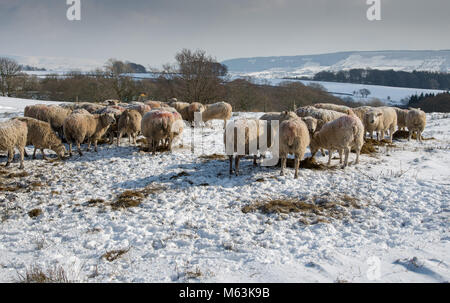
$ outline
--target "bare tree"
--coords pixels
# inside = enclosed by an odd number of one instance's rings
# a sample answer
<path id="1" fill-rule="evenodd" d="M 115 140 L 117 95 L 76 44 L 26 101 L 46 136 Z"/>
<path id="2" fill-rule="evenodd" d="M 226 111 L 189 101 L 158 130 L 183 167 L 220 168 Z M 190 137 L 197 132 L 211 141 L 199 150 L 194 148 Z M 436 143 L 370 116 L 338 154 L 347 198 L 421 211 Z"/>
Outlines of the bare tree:
<path id="1" fill-rule="evenodd" d="M 11 96 L 11 94 L 14 90 L 16 82 L 13 78 L 18 75 L 21 70 L 21 66 L 15 60 L 8 58 L 4 57 L 0 57 L 0 90 L 3 96 Z"/>
<path id="2" fill-rule="evenodd" d="M 220 96 L 223 93 L 221 84 L 224 81 L 220 78 L 226 76 L 227 72 L 227 67 L 221 64 L 211 57 L 206 55 L 206 51 L 200 50 L 192 51 L 184 48 L 182 51 L 176 54 L 175 58 L 177 62 L 179 75 L 177 76 L 181 81 L 179 89 L 179 93 L 184 101 L 195 102 L 209 103 Z"/>
<path id="3" fill-rule="evenodd" d="M 128 64 L 118 60 L 114 59 L 109 59 L 105 66 L 106 79 L 116 94 L 118 99 L 122 101 L 131 101 L 133 94 L 133 85 L 134 87 L 133 79 L 129 76 L 127 74 L 132 72 L 132 70 Z"/>

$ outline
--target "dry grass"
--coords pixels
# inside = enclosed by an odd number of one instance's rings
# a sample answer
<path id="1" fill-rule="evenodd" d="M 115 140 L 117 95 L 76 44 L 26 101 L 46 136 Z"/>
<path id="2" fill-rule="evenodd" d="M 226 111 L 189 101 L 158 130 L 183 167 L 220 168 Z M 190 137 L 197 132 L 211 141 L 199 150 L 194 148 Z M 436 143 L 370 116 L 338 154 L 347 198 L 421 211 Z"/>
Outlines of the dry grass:
<path id="1" fill-rule="evenodd" d="M 35 209 L 34 209 L 28 212 L 28 214 L 30 218 L 34 218 L 38 217 L 43 214 L 43 211 L 41 209 L 37 208 Z"/>
<path id="2" fill-rule="evenodd" d="M 296 213 L 301 215 L 300 222 L 307 225 L 322 223 L 330 223 L 329 218 L 342 219 L 350 215 L 347 209 L 359 209 L 361 207 L 357 198 L 346 195 L 333 195 L 326 193 L 321 195 L 308 198 L 279 198 L 266 201 L 258 201 L 245 206 L 241 209 L 243 213 L 260 212 L 264 214 L 289 214 Z"/>
<path id="3" fill-rule="evenodd" d="M 403 131 L 397 130 L 393 135 L 393 140 L 406 139 L 408 139 L 409 135 L 409 132 L 407 131 Z M 433 137 L 429 138 L 424 138 L 422 135 L 422 140 L 426 140 L 424 141 L 431 140 L 437 140 Z M 412 135 L 412 139 L 415 140 L 417 140 L 417 136 L 414 132 Z"/>
<path id="4" fill-rule="evenodd" d="M 17 282 L 20 283 L 69 283 L 71 282 L 68 278 L 64 269 L 60 266 L 52 268 L 47 270 L 44 270 L 39 266 L 34 265 L 27 269 L 24 275 L 18 274 L 19 275 Z"/>
<path id="5" fill-rule="evenodd" d="M 105 204 L 105 200 L 103 199 L 91 199 L 85 203 L 85 206 L 92 207 L 96 206 L 101 204 L 101 205 Z"/>
<path id="6" fill-rule="evenodd" d="M 335 169 L 337 167 L 333 166 L 328 166 L 324 164 L 319 163 L 314 159 L 316 158 L 307 158 L 301 161 L 299 166 L 301 170 L 302 169 L 323 170 Z M 286 165 L 286 166 L 290 168 L 294 168 L 295 162 L 295 160 L 291 158 L 287 158 Z M 281 167 L 281 159 L 280 159 L 277 165 L 277 167 Z"/>
<path id="7" fill-rule="evenodd" d="M 129 252 L 130 248 L 126 248 L 128 249 L 122 249 L 109 251 L 104 254 L 103 254 L 101 258 L 103 258 L 110 262 L 112 262 L 118 259 L 125 254 Z"/>
<path id="8" fill-rule="evenodd" d="M 143 201 L 147 197 L 151 194 L 157 193 L 162 191 L 167 188 L 160 186 L 155 186 L 151 185 L 139 190 L 127 190 L 120 194 L 112 204 L 111 202 L 111 207 L 115 210 L 124 209 L 134 207 L 138 207 Z"/>

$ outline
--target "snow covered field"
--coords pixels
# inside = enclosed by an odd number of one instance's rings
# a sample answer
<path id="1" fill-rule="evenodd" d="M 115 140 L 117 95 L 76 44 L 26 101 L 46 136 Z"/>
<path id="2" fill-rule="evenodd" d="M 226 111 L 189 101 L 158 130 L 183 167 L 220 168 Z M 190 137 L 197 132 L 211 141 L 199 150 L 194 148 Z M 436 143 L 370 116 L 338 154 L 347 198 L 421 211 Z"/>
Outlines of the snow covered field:
<path id="1" fill-rule="evenodd" d="M 0 177 L 0 187 L 19 187 L 16 191 L 0 191 L 0 282 L 15 281 L 35 264 L 46 270 L 61 265 L 71 280 L 82 282 L 390 282 L 442 282 L 450 280 L 450 116 L 446 114 L 430 114 L 424 136 L 437 138 L 420 143 L 403 140 L 394 142 L 395 146 L 387 150 L 382 146 L 374 156 L 362 155 L 360 164 L 346 169 L 314 170 L 302 169 L 298 180 L 293 180 L 293 170 L 289 168 L 285 177 L 279 176 L 279 168 L 253 168 L 251 160 L 241 160 L 241 177 L 228 176 L 228 161 L 205 159 L 201 155 L 223 154 L 222 122 L 213 123 L 214 127 L 195 133 L 187 128 L 172 153 L 153 155 L 141 152 L 124 138 L 122 147 L 102 145 L 97 153 L 89 152 L 62 162 L 26 159 L 25 170 L 30 176 L 6 178 L 8 173 L 19 172 L 17 162 Z M 257 210 L 243 213 L 242 209 L 260 202 L 282 198 L 313 200 L 319 205 L 351 199 L 350 205 L 339 205 L 330 212 L 324 206 L 322 211 L 272 214 Z M 142 203 L 138 207 L 115 211 L 110 205 L 125 190 L 141 191 Z M 1 109 L 17 113 L 25 106 L 21 102 L 1 98 Z M 110 263 L 103 255 L 114 250 L 124 250 L 124 254 Z M 203 147 L 194 154 L 190 151 L 192 139 Z M 43 214 L 32 219 L 27 213 L 34 209 L 41 209 Z M 245 116 L 258 117 L 258 113 L 237 113 L 234 117 Z M 319 157 L 324 164 L 327 159 Z"/>

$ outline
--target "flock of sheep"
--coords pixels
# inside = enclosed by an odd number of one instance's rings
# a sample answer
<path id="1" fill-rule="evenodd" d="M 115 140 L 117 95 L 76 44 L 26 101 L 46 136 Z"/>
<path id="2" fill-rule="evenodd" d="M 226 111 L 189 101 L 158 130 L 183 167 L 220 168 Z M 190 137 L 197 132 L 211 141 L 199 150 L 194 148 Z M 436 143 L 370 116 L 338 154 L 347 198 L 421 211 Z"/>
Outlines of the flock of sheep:
<path id="1" fill-rule="evenodd" d="M 137 135 L 141 134 L 146 138 L 148 146 L 154 155 L 159 147 L 171 149 L 173 140 L 181 134 L 185 125 L 183 121 L 195 122 L 195 113 L 201 113 L 202 122 L 219 119 L 224 121 L 224 129 L 232 114 L 232 108 L 230 104 L 223 102 L 207 105 L 195 102 L 191 103 L 179 102 L 175 98 L 167 102 L 152 101 L 123 104 L 115 100 L 108 100 L 102 103 L 74 103 L 55 105 L 34 105 L 25 107 L 24 117 L 13 118 L 8 121 L 0 123 L 0 150 L 9 152 L 6 167 L 13 161 L 15 147 L 20 151 L 20 168 L 24 168 L 25 145 L 35 146 L 33 159 L 38 148 L 46 160 L 44 149 L 53 150 L 60 159 L 67 153 L 62 138 L 69 144 L 69 155 L 72 156 L 72 143 L 77 146 L 78 153 L 82 156 L 81 143 L 88 142 L 88 152 L 92 144 L 97 152 L 97 141 L 103 137 L 109 138 L 111 144 L 116 137 L 118 146 L 123 135 L 128 135 L 130 143 L 136 144 Z M 340 162 L 344 167 L 348 166 L 348 157 L 352 149 L 356 151 L 356 163 L 358 163 L 360 151 L 367 133 L 372 137 L 375 131 L 378 140 L 383 140 L 388 133 L 390 142 L 396 129 L 408 128 L 410 140 L 413 133 L 417 133 L 417 139 L 421 141 L 426 122 L 426 114 L 419 109 L 402 109 L 391 107 L 370 107 L 366 106 L 355 108 L 332 104 L 317 104 L 299 108 L 296 112 L 266 113 L 257 120 L 240 118 L 234 121 L 233 126 L 245 128 L 245 155 L 251 154 L 249 144 L 254 140 L 258 141 L 260 130 L 255 133 L 249 131 L 249 121 L 279 121 L 279 155 L 281 159 L 281 174 L 284 175 L 288 153 L 295 156 L 295 178 L 298 177 L 299 164 L 309 146 L 313 158 L 319 150 L 324 154 L 323 148 L 329 151 L 328 165 L 334 151 L 339 152 Z M 239 160 L 243 155 L 235 155 L 235 174 L 239 175 Z M 231 175 L 233 172 L 233 155 L 229 155 Z M 272 134 L 269 130 L 267 142 L 271 142 Z M 226 144 L 226 130 L 223 140 Z M 256 154 L 253 162 L 256 164 Z"/>

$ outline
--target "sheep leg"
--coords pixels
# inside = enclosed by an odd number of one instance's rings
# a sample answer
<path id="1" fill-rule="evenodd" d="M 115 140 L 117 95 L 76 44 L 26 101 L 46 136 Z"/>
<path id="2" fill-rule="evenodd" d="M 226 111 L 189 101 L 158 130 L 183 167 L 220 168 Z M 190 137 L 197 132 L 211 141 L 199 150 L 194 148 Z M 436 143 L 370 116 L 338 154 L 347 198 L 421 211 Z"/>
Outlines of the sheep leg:
<path id="1" fill-rule="evenodd" d="M 23 169 L 24 167 L 24 153 L 25 149 L 26 148 L 23 147 L 19 148 L 20 158 L 20 164 L 19 169 Z"/>
<path id="2" fill-rule="evenodd" d="M 41 152 L 44 160 L 48 160 L 48 159 L 45 154 L 44 151 L 44 149 L 40 149 Z"/>
<path id="3" fill-rule="evenodd" d="M 131 133 L 128 133 L 129 144 L 131 144 Z"/>
<path id="4" fill-rule="evenodd" d="M 94 151 L 97 152 L 98 152 L 98 150 L 97 145 L 98 141 L 96 138 L 94 141 Z"/>
<path id="5" fill-rule="evenodd" d="M 89 138 L 88 143 L 88 145 L 86 151 L 90 151 L 91 145 L 91 141 Z"/>
<path id="6" fill-rule="evenodd" d="M 233 156 L 231 156 L 233 155 L 229 156 L 229 172 L 231 176 L 233 173 L 233 167 L 232 169 L 233 165 L 232 167 L 233 160 Z"/>
<path id="7" fill-rule="evenodd" d="M 157 145 L 155 140 L 152 139 L 152 154 L 155 155 L 156 155 L 156 149 Z"/>
<path id="8" fill-rule="evenodd" d="M 35 146 L 33 154 L 32 159 L 36 159 L 36 153 L 37 149 Z"/>
<path id="9" fill-rule="evenodd" d="M 241 156 L 239 155 L 237 155 L 235 159 L 235 170 L 236 176 L 239 176 L 239 164 Z"/>
<path id="10" fill-rule="evenodd" d="M 254 155 L 253 160 L 253 166 L 255 166 L 256 168 L 257 164 L 257 157 L 258 156 Z"/>
<path id="11" fill-rule="evenodd" d="M 361 148 L 362 147 L 357 147 L 356 150 L 356 157 L 355 164 L 359 164 L 359 159 Z"/>
<path id="12" fill-rule="evenodd" d="M 295 172 L 294 179 L 298 179 L 298 173 L 300 161 L 300 159 L 299 155 L 296 155 L 295 158 Z"/>
<path id="13" fill-rule="evenodd" d="M 121 130 L 118 134 L 117 141 L 117 146 L 120 146 L 120 139 L 122 136 L 122 132 Z"/>
<path id="14" fill-rule="evenodd" d="M 412 136 L 412 132 L 410 129 L 409 132 L 408 141 L 410 141 Z"/>
<path id="15" fill-rule="evenodd" d="M 421 131 L 417 131 L 417 138 L 420 143 L 422 143 L 422 132 Z"/>
<path id="16" fill-rule="evenodd" d="M 287 159 L 286 156 L 283 156 L 281 159 L 281 176 L 284 176 L 285 175 L 285 171 Z"/>
<path id="17" fill-rule="evenodd" d="M 70 141 L 69 146 L 69 155 L 71 158 L 73 154 L 72 153 L 72 144 Z"/>
<path id="18" fill-rule="evenodd" d="M 81 145 L 78 141 L 76 144 L 77 144 L 77 148 L 80 156 L 83 156 L 83 154 L 81 150 Z"/>
<path id="19" fill-rule="evenodd" d="M 337 152 L 339 152 L 340 164 L 344 163 L 343 162 L 343 150 L 342 149 Z"/>
<path id="20" fill-rule="evenodd" d="M 9 167 L 9 166 L 13 159 L 14 153 L 14 149 L 10 150 L 8 150 L 8 156 L 7 161 L 5 167 Z"/>
<path id="21" fill-rule="evenodd" d="M 350 148 L 346 147 L 344 150 L 345 154 L 345 159 L 344 164 L 342 168 L 344 168 L 348 166 L 348 159 L 350 151 Z"/>
<path id="22" fill-rule="evenodd" d="M 330 166 L 331 162 L 332 154 L 333 154 L 333 150 L 328 150 L 328 154 L 329 154 L 327 165 Z"/>

